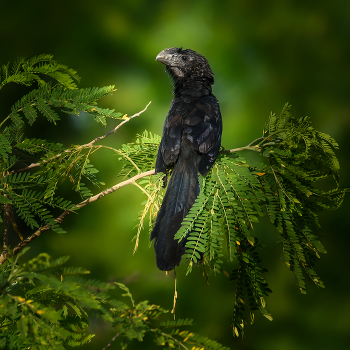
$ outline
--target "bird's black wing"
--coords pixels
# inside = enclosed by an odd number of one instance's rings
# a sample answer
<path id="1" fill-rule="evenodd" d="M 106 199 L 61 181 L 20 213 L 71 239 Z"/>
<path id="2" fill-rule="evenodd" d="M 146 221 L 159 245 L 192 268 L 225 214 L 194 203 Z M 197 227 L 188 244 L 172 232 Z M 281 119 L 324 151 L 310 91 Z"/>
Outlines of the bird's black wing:
<path id="1" fill-rule="evenodd" d="M 166 173 L 166 166 L 176 162 L 180 151 L 181 142 L 182 126 L 182 116 L 186 113 L 187 105 L 180 100 L 175 98 L 172 102 L 170 109 L 164 124 L 162 138 L 158 152 L 155 169 L 156 173 L 161 172 Z"/>
<path id="2" fill-rule="evenodd" d="M 211 167 L 214 163 L 220 149 L 222 128 L 222 120 L 218 102 L 213 95 L 208 95 L 202 97 L 193 103 L 195 104 L 189 114 L 185 116 L 183 121 L 184 127 L 184 132 L 188 140 L 192 143 L 192 147 L 201 155 L 201 158 L 198 167 L 198 171 L 202 176 L 206 176 Z"/>

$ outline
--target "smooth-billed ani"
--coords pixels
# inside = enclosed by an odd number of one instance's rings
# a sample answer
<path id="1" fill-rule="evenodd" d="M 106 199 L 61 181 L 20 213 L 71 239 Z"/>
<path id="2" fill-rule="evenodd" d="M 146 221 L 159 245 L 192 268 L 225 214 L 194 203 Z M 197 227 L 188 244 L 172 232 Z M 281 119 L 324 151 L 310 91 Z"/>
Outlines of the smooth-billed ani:
<path id="1" fill-rule="evenodd" d="M 168 165 L 174 164 L 173 172 L 151 235 L 151 240 L 155 239 L 154 247 L 156 254 L 156 262 L 159 269 L 165 271 L 171 270 L 180 263 L 181 257 L 184 253 L 186 242 L 174 240 L 174 236 L 179 229 L 182 221 L 189 211 L 199 193 L 198 173 L 205 177 L 215 161 L 221 145 L 222 121 L 218 101 L 212 93 L 211 87 L 214 83 L 213 73 L 205 57 L 192 50 L 173 47 L 164 50 L 157 55 L 156 60 L 164 64 L 173 81 L 173 91 L 174 97 L 164 125 L 162 138 L 157 157 L 155 169 L 156 173 L 161 172 L 166 173 Z"/>

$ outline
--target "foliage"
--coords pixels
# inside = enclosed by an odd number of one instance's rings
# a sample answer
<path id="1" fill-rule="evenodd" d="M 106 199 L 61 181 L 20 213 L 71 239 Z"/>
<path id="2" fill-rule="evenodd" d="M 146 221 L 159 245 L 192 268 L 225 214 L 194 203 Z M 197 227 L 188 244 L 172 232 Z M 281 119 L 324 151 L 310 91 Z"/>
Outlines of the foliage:
<path id="1" fill-rule="evenodd" d="M 246 321 L 254 321 L 254 310 L 259 310 L 267 319 L 272 320 L 272 316 L 267 312 L 265 299 L 271 292 L 263 275 L 267 270 L 262 267 L 258 251 L 260 244 L 258 238 L 253 235 L 253 224 L 258 222 L 258 216 L 265 216 L 281 235 L 283 251 L 286 266 L 294 273 L 301 293 L 306 293 L 304 275 L 308 275 L 317 287 L 325 287 L 315 270 L 315 261 L 321 254 L 326 252 L 319 239 L 318 213 L 323 210 L 332 210 L 338 208 L 342 202 L 345 191 L 338 186 L 338 177 L 339 165 L 334 151 L 339 146 L 330 136 L 314 129 L 309 118 L 296 118 L 290 112 L 290 106 L 286 103 L 280 115 L 271 114 L 261 137 L 245 147 L 234 151 L 222 151 L 208 175 L 200 180 L 201 192 L 175 237 L 180 240 L 186 240 L 187 273 L 191 272 L 194 264 L 203 261 L 204 266 L 213 271 L 222 271 L 223 258 L 227 253 L 229 262 L 239 265 L 231 272 L 231 279 L 236 281 L 236 296 L 233 317 L 233 329 L 235 335 L 243 334 Z M 235 153 L 241 150 L 251 150 L 259 152 L 263 162 L 257 165 Z M 142 167 L 143 158 L 137 158 L 134 154 L 139 144 L 148 139 L 147 133 L 140 137 L 134 148 L 130 144 L 128 154 L 137 167 Z M 151 204 L 159 205 L 155 198 L 153 202 L 148 201 L 140 216 L 144 218 L 148 211 L 152 217 L 155 213 Z M 145 187 L 150 199 L 158 197 L 151 188 L 159 188 L 159 179 Z M 335 187 L 326 191 L 320 180 L 334 179 Z"/>
<path id="2" fill-rule="evenodd" d="M 122 145 L 122 149 L 120 151 L 123 156 L 118 159 L 121 160 L 125 160 L 118 176 L 131 177 L 144 171 L 154 168 L 155 164 L 155 155 L 157 154 L 161 138 L 159 135 L 155 135 L 145 130 L 141 135 L 137 135 L 136 142 Z M 135 243 L 134 254 L 138 246 L 140 234 L 144 225 L 144 221 L 148 215 L 149 221 L 149 232 L 151 232 L 156 216 L 162 202 L 162 196 L 163 174 L 158 174 L 139 181 L 139 186 L 147 196 L 147 200 L 142 203 L 145 207 L 139 214 L 138 218 L 139 220 L 137 235 L 134 237 L 136 241 Z"/>
<path id="3" fill-rule="evenodd" d="M 10 205 L 10 211 L 14 211 L 31 228 L 39 228 L 42 223 L 48 225 L 53 230 L 59 233 L 65 233 L 54 218 L 51 210 L 58 209 L 62 211 L 74 210 L 73 205 L 70 201 L 56 195 L 58 187 L 65 179 L 69 179 L 74 189 L 84 198 L 89 197 L 92 193 L 81 180 L 85 179 L 95 185 L 103 184 L 96 176 L 97 170 L 90 162 L 89 157 L 95 150 L 94 145 L 64 147 L 59 143 L 53 143 L 44 139 L 27 138 L 25 134 L 25 120 L 31 127 L 39 116 L 43 116 L 50 122 L 56 124 L 59 120 L 59 112 L 78 115 L 83 112 L 91 115 L 96 122 L 106 125 L 106 117 L 119 119 L 123 115 L 112 110 L 99 108 L 95 103 L 101 98 L 110 94 L 115 90 L 113 86 L 97 88 L 78 89 L 75 82 L 80 79 L 75 71 L 54 61 L 51 55 L 44 54 L 27 60 L 20 58 L 11 68 L 9 64 L 2 66 L 0 74 L 0 89 L 10 83 L 22 84 L 29 87 L 36 83 L 38 87 L 31 90 L 16 102 L 11 108 L 11 112 L 0 124 L 0 152 L 1 156 L 0 167 L 1 174 L 0 197 L 0 203 Z M 34 173 L 30 169 L 35 167 L 41 168 Z M 38 163 L 32 163 L 27 160 L 37 159 Z"/>
<path id="4" fill-rule="evenodd" d="M 149 333 L 153 336 L 156 344 L 166 348 L 193 346 L 198 348 L 223 350 L 228 349 L 205 337 L 183 330 L 183 326 L 192 326 L 193 320 L 162 321 L 163 315 L 169 312 L 156 305 L 150 305 L 147 300 L 136 304 L 130 292 L 126 286 L 120 283 L 111 284 L 83 278 L 89 271 L 81 268 L 63 267 L 69 257 L 64 257 L 54 260 L 48 255 L 44 253 L 22 265 L 18 264 L 18 258 L 26 251 L 24 250 L 15 258 L 10 258 L 1 266 L 0 279 L 0 292 L 1 296 L 0 313 L 0 332 L 1 336 L 0 349 L 63 349 L 67 346 L 76 347 L 91 341 L 94 335 L 88 333 L 88 313 L 94 313 L 113 326 L 121 339 L 122 348 L 126 349 L 128 342 L 135 339 L 142 341 L 145 335 Z M 111 292 L 115 291 L 116 285 L 125 292 L 124 296 L 129 298 L 132 305 L 128 305 L 122 301 L 112 298 Z"/>
<path id="5" fill-rule="evenodd" d="M 97 312 L 106 320 L 112 320 L 109 314 L 101 305 L 108 300 L 105 293 L 113 287 L 107 284 L 103 284 L 97 281 L 83 281 L 78 275 L 90 273 L 84 269 L 78 268 L 67 268 L 62 266 L 69 258 L 65 257 L 53 260 L 47 254 L 43 253 L 21 266 L 16 262 L 21 253 L 15 258 L 9 258 L 1 267 L 0 289 L 1 293 L 0 317 L 1 339 L 0 348 L 7 349 L 23 349 L 29 347 L 35 349 L 64 349 L 66 345 L 73 346 L 78 346 L 90 341 L 93 335 L 87 333 L 88 319 L 87 310 L 93 310 Z"/>
<path id="6" fill-rule="evenodd" d="M 150 305 L 148 301 L 143 301 L 136 305 L 128 288 L 124 285 L 120 283 L 115 283 L 126 292 L 122 295 L 129 298 L 131 302 L 131 306 L 121 302 L 115 303 L 116 307 L 111 309 L 112 314 L 115 319 L 113 324 L 116 326 L 116 331 L 125 338 L 122 343 L 122 348 L 125 349 L 129 340 L 136 339 L 142 341 L 146 333 L 151 333 L 155 338 L 155 343 L 168 349 L 177 348 L 183 348 L 188 349 L 188 345 L 193 349 L 213 349 L 222 350 L 229 349 L 205 337 L 185 330 L 181 330 L 181 327 L 193 325 L 193 320 L 189 319 L 180 319 L 157 323 L 157 322 L 164 314 L 170 312 L 155 305 Z"/>

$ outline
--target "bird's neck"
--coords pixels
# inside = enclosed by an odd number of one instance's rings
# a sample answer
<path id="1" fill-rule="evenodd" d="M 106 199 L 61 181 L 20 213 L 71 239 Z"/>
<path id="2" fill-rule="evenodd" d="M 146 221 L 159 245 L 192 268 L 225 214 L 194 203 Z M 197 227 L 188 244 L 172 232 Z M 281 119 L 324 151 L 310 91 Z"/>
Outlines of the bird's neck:
<path id="1" fill-rule="evenodd" d="M 202 79 L 195 80 L 191 80 L 187 81 L 182 79 L 174 81 L 174 87 L 173 94 L 177 97 L 183 96 L 184 97 L 191 97 L 196 99 L 202 96 L 208 95 L 212 93 L 211 84 L 206 78 L 200 78 Z"/>

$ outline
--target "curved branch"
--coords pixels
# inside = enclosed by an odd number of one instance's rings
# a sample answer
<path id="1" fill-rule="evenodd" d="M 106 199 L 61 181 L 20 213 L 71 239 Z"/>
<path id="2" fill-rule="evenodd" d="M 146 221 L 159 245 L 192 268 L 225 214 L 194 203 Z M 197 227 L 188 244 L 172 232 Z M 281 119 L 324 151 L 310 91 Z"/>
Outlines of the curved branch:
<path id="1" fill-rule="evenodd" d="M 59 224 L 70 214 L 75 210 L 82 208 L 86 205 L 96 201 L 111 193 L 112 193 L 121 188 L 130 184 L 132 184 L 139 179 L 148 176 L 155 174 L 155 170 L 151 170 L 137 175 L 129 179 L 119 183 L 93 196 L 90 197 L 76 205 L 70 210 L 63 212 L 60 216 L 55 219 L 55 222 Z M 27 245 L 35 239 L 39 237 L 42 233 L 50 229 L 50 225 L 46 225 L 41 227 L 35 232 L 31 235 L 19 243 L 13 250 L 13 255 L 17 254 Z M 8 254 L 0 256 L 0 266 L 8 258 Z"/>
<path id="2" fill-rule="evenodd" d="M 146 111 L 148 107 L 151 103 L 151 101 L 150 101 L 143 110 L 129 117 L 125 116 L 127 115 L 123 116 L 123 118 L 124 120 L 113 129 L 105 134 L 105 135 L 98 137 L 95 138 L 95 139 L 88 143 L 77 148 L 85 148 L 90 146 L 94 144 L 95 142 L 103 139 L 111 134 L 115 133 L 121 126 L 133 118 L 139 116 L 144 112 Z"/>
<path id="3" fill-rule="evenodd" d="M 106 346 L 101 350 L 105 350 L 110 347 L 115 340 L 119 337 L 121 333 L 119 333 L 115 335 L 107 345 L 108 346 Z"/>

